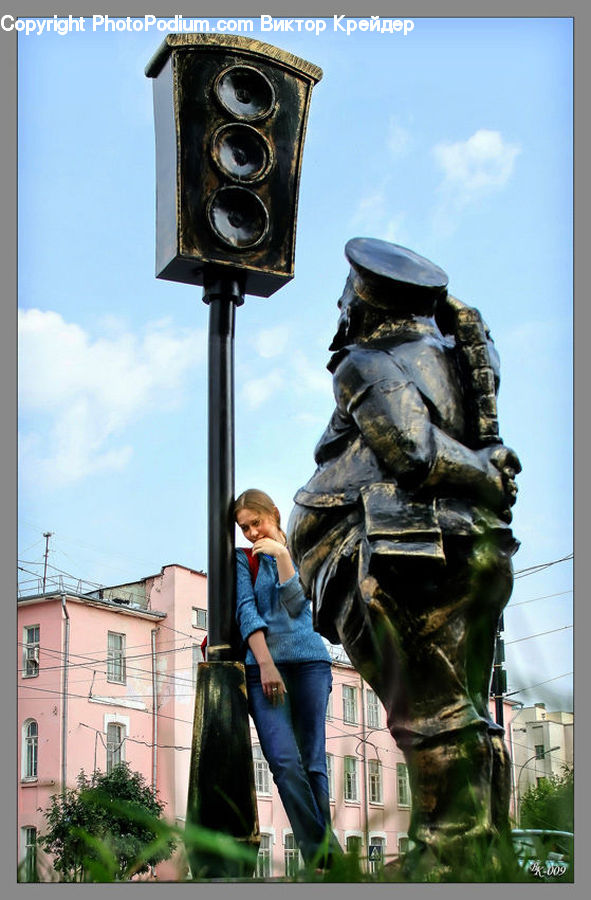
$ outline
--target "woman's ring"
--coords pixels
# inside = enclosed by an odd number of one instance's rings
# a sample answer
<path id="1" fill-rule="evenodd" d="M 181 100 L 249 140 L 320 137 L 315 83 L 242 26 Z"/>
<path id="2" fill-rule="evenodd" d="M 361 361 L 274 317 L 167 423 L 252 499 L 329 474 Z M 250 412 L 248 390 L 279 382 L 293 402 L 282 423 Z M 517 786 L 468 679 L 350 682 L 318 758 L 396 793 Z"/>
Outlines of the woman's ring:
<path id="1" fill-rule="evenodd" d="M 272 688 L 272 692 L 275 693 L 279 692 L 277 687 L 273 687 L 275 688 Z"/>

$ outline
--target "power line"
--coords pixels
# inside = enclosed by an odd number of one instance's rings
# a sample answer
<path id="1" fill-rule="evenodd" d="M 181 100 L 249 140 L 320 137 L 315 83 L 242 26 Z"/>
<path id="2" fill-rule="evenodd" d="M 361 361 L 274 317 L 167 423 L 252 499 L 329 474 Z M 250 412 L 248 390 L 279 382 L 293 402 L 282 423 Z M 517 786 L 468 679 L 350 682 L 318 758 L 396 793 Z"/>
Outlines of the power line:
<path id="1" fill-rule="evenodd" d="M 556 593 L 533 598 L 526 600 L 520 601 L 515 603 L 511 602 L 506 607 L 507 610 L 518 606 L 537 601 L 556 597 L 565 595 L 566 594 L 573 593 L 573 589 L 570 589 Z"/>
<path id="2" fill-rule="evenodd" d="M 535 684 L 528 687 L 515 690 L 505 693 L 505 697 L 511 696 L 518 693 L 525 692 L 529 691 L 536 687 L 540 686 L 565 677 L 572 676 L 574 673 L 571 671 Z"/>
<path id="3" fill-rule="evenodd" d="M 520 578 L 529 575 L 563 562 L 573 559 L 574 555 L 571 551 L 571 553 L 559 559 L 544 563 L 534 565 L 514 572 L 514 578 Z"/>
<path id="4" fill-rule="evenodd" d="M 505 646 L 516 643 L 528 640 L 542 636 L 573 628 L 572 624 L 540 633 L 531 635 L 510 641 L 505 642 Z"/>

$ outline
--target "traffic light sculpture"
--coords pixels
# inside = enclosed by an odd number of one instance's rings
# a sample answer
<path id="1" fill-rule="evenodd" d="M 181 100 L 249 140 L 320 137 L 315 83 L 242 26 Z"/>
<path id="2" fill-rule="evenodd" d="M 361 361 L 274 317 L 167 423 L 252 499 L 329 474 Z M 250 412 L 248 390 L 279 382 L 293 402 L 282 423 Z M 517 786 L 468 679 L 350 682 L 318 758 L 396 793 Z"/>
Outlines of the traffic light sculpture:
<path id="1" fill-rule="evenodd" d="M 241 279 L 244 293 L 268 297 L 293 277 L 297 200 L 304 135 L 312 87 L 322 76 L 320 68 L 267 44 L 237 36 L 197 34 L 179 35 L 170 35 L 149 63 L 145 73 L 154 79 L 157 169 L 157 247 L 156 276 L 164 279 L 203 285 L 210 269 Z"/>
<path id="2" fill-rule="evenodd" d="M 228 834 L 252 850 L 250 862 L 230 857 L 188 829 L 187 847 L 192 878 L 252 874 L 259 835 L 244 669 L 234 639 L 235 582 L 233 501 L 234 497 L 234 391 L 233 348 L 235 309 L 248 293 L 267 298 L 293 278 L 297 202 L 304 136 L 312 87 L 323 75 L 318 67 L 270 45 L 233 35 L 170 34 L 146 66 L 146 75 L 153 79 L 156 150 L 156 277 L 203 286 L 203 299 L 209 306 L 208 480 L 208 660 L 198 668 L 186 824 Z"/>

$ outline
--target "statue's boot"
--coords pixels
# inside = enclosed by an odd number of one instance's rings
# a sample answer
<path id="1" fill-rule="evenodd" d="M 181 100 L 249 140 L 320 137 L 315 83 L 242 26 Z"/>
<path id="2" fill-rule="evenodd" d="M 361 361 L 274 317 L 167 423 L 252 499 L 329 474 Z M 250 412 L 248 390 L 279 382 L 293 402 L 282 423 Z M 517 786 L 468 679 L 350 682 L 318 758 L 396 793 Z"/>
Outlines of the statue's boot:
<path id="1" fill-rule="evenodd" d="M 491 784 L 493 768 L 493 749 L 489 734 L 475 727 L 459 733 L 439 735 L 417 747 L 405 748 L 413 801 L 409 836 L 416 846 L 405 863 L 408 876 L 419 881 L 427 871 L 438 871 L 442 876 L 469 868 L 475 870 L 489 858 L 491 845 L 497 835 L 493 823 Z"/>

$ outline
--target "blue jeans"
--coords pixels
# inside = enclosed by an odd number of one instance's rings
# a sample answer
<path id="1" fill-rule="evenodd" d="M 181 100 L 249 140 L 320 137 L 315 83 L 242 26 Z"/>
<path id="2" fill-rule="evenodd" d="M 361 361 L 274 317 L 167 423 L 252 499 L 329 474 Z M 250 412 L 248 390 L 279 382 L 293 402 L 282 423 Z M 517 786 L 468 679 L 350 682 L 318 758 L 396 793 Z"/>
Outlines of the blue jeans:
<path id="1" fill-rule="evenodd" d="M 268 763 L 293 831 L 294 837 L 306 862 L 311 862 L 325 843 L 328 828 L 328 855 L 342 852 L 330 828 L 330 812 L 325 743 L 325 717 L 332 681 L 331 663 L 323 661 L 304 662 L 276 664 L 287 689 L 283 704 L 274 705 L 263 694 L 258 666 L 246 665 L 246 675 L 250 713 L 254 721 L 263 753 Z"/>

